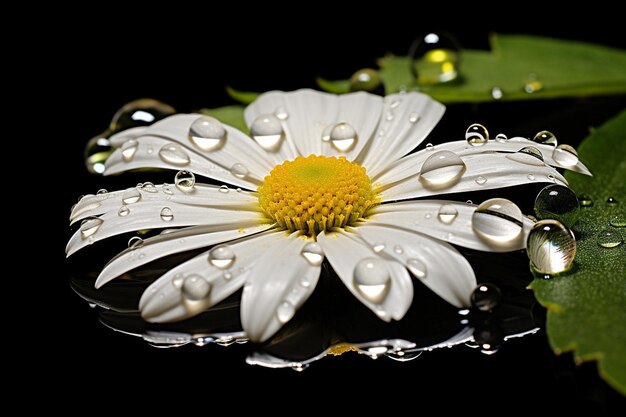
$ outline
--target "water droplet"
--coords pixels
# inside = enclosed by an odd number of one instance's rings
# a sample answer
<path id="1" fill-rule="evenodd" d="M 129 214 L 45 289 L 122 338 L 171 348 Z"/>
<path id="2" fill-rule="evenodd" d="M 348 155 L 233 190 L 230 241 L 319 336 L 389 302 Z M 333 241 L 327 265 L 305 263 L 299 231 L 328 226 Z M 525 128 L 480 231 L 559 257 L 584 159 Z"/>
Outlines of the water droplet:
<path id="1" fill-rule="evenodd" d="M 223 185 L 221 186 L 220 186 L 218 190 L 220 190 L 218 191 L 225 194 L 229 192 L 229 190 L 228 186 L 224 185 Z"/>
<path id="2" fill-rule="evenodd" d="M 86 239 L 95 234 L 103 223 L 103 220 L 98 217 L 91 216 L 93 217 L 88 217 L 81 222 L 80 231 L 82 239 Z"/>
<path id="3" fill-rule="evenodd" d="M 482 239 L 488 243 L 495 246 L 506 248 L 510 246 L 514 246 L 518 239 L 522 235 L 523 217 L 521 211 L 518 206 L 509 200 L 499 198 L 495 198 L 486 201 L 479 205 L 475 210 L 472 216 L 472 227 L 475 233 Z"/>
<path id="4" fill-rule="evenodd" d="M 192 144 L 203 151 L 208 152 L 216 150 L 220 148 L 225 144 L 227 133 L 222 123 L 213 117 L 205 116 L 201 116 L 192 123 L 189 129 L 189 139 Z"/>
<path id="5" fill-rule="evenodd" d="M 425 187 L 435 189 L 444 188 L 452 185 L 459 181 L 466 168 L 465 164 L 460 157 L 451 151 L 444 150 L 438 151 L 429 156 L 422 165 L 419 179 Z"/>
<path id="6" fill-rule="evenodd" d="M 529 94 L 531 94 L 542 90 L 543 89 L 543 85 L 541 81 L 539 81 L 537 75 L 533 73 L 529 73 L 524 83 L 523 87 L 523 91 L 524 91 Z"/>
<path id="7" fill-rule="evenodd" d="M 539 132 L 534 136 L 533 141 L 539 144 L 548 145 L 555 147 L 557 146 L 557 139 L 555 135 L 549 131 L 545 130 Z"/>
<path id="8" fill-rule="evenodd" d="M 230 246 L 223 244 L 216 246 L 210 250 L 208 257 L 209 263 L 218 268 L 223 269 L 229 268 L 233 264 L 235 260 L 235 254 Z"/>
<path id="9" fill-rule="evenodd" d="M 452 224 L 458 215 L 458 211 L 454 206 L 449 204 L 446 204 L 441 206 L 438 212 L 437 216 L 440 222 L 446 224 Z"/>
<path id="10" fill-rule="evenodd" d="M 310 242 L 305 244 L 301 251 L 301 255 L 313 266 L 317 266 L 321 265 L 324 259 L 324 254 L 322 249 L 320 245 L 316 242 Z"/>
<path id="11" fill-rule="evenodd" d="M 482 146 L 488 142 L 489 136 L 487 129 L 481 124 L 476 123 L 471 125 L 470 125 L 466 131 L 465 137 L 467 142 L 472 146 Z"/>
<path id="12" fill-rule="evenodd" d="M 233 276 L 231 272 L 229 271 L 224 271 L 222 275 L 224 279 L 228 281 L 228 280 L 232 279 Z"/>
<path id="13" fill-rule="evenodd" d="M 311 283 L 307 277 L 302 277 L 300 280 L 300 284 L 301 286 L 306 288 L 310 287 Z"/>
<path id="14" fill-rule="evenodd" d="M 413 124 L 419 121 L 419 114 L 415 112 L 411 112 L 409 116 L 409 122 Z"/>
<path id="15" fill-rule="evenodd" d="M 165 162 L 172 165 L 179 166 L 184 166 L 189 165 L 191 161 L 189 156 L 181 146 L 177 144 L 171 143 L 163 146 L 159 151 L 159 157 Z"/>
<path id="16" fill-rule="evenodd" d="M 488 283 L 483 283 L 478 286 L 473 292 L 471 296 L 471 304 L 476 308 L 481 311 L 491 311 L 499 305 L 502 297 L 501 291 L 496 285 Z"/>
<path id="17" fill-rule="evenodd" d="M 123 217 L 128 216 L 126 215 L 130 214 L 130 210 L 127 206 L 123 205 L 118 211 L 118 216 Z"/>
<path id="18" fill-rule="evenodd" d="M 576 243 L 574 235 L 567 227 L 557 220 L 546 219 L 538 221 L 530 230 L 527 240 L 527 253 L 533 267 L 537 272 L 545 274 L 556 274 L 570 269 L 574 260 L 576 252 Z"/>
<path id="19" fill-rule="evenodd" d="M 245 178 L 249 173 L 249 171 L 246 166 L 240 163 L 236 163 L 231 167 L 230 171 L 232 175 L 238 178 Z"/>
<path id="20" fill-rule="evenodd" d="M 599 246 L 606 248 L 613 248 L 618 246 L 623 243 L 623 239 L 619 231 L 615 230 L 606 229 L 598 233 L 597 242 Z"/>
<path id="21" fill-rule="evenodd" d="M 610 206 L 617 206 L 619 204 L 618 200 L 613 197 L 608 197 L 606 201 L 607 205 Z"/>
<path id="22" fill-rule="evenodd" d="M 289 114 L 288 113 L 284 107 L 279 107 L 275 110 L 274 114 L 278 119 L 283 121 L 288 119 L 289 118 Z"/>
<path id="23" fill-rule="evenodd" d="M 365 258 L 358 262 L 354 271 L 354 283 L 358 291 L 362 295 L 368 300 L 374 303 L 378 304 L 382 303 L 388 294 L 391 283 L 389 272 L 383 260 L 371 257 Z"/>
<path id="24" fill-rule="evenodd" d="M 355 145 L 358 139 L 357 134 L 354 128 L 350 124 L 342 122 L 335 125 L 332 129 L 330 133 L 330 142 L 334 148 L 341 152 L 346 152 L 352 149 Z"/>
<path id="25" fill-rule="evenodd" d="M 502 133 L 500 133 L 496 135 L 495 140 L 499 143 L 505 143 L 508 139 L 508 137 L 504 134 Z"/>
<path id="26" fill-rule="evenodd" d="M 414 360 L 422 354 L 422 351 L 409 352 L 405 352 L 401 350 L 397 351 L 391 351 L 386 353 L 385 355 L 389 358 L 396 361 L 402 362 L 406 362 Z"/>
<path id="27" fill-rule="evenodd" d="M 128 248 L 136 249 L 142 246 L 144 242 L 142 238 L 138 236 L 134 236 L 129 239 L 128 244 L 127 243 Z"/>
<path id="28" fill-rule="evenodd" d="M 491 322 L 487 322 L 476 326 L 473 335 L 474 340 L 478 347 L 480 347 L 482 353 L 490 355 L 495 353 L 504 341 L 504 331 L 497 325 L 491 323 Z"/>
<path id="29" fill-rule="evenodd" d="M 107 130 L 89 140 L 85 148 L 84 154 L 85 158 L 85 164 L 89 172 L 93 174 L 102 174 L 105 169 L 105 162 L 112 152 L 113 151 L 108 137 L 113 133 L 111 130 Z"/>
<path id="30" fill-rule="evenodd" d="M 273 114 L 259 115 L 252 123 L 250 127 L 250 133 L 253 138 L 264 150 L 272 152 L 277 151 L 280 147 L 284 138 L 284 133 L 280 119 Z"/>
<path id="31" fill-rule="evenodd" d="M 440 33 L 428 33 L 423 36 L 418 37 L 413 43 L 409 51 L 409 56 L 413 63 L 410 68 L 417 85 L 430 85 L 452 81 L 457 78 L 459 74 L 460 58 L 460 48 L 454 38 L 450 35 L 441 31 Z"/>
<path id="32" fill-rule="evenodd" d="M 427 275 L 427 269 L 425 264 L 420 260 L 416 258 L 411 258 L 406 261 L 406 266 L 409 271 L 414 276 L 419 279 L 425 279 Z"/>
<path id="33" fill-rule="evenodd" d="M 176 113 L 175 109 L 169 105 L 160 101 L 152 99 L 139 99 L 127 103 L 116 112 L 111 121 L 111 129 L 117 132 L 134 127 L 151 125 L 155 122 Z"/>
<path id="34" fill-rule="evenodd" d="M 172 195 L 174 194 L 171 188 L 170 188 L 164 184 L 163 190 L 162 188 L 164 194 L 168 195 Z"/>
<path id="35" fill-rule="evenodd" d="M 534 207 L 534 211 L 538 219 L 553 219 L 558 220 L 566 226 L 571 227 L 579 219 L 579 202 L 574 192 L 567 187 L 557 184 L 553 184 L 545 187 L 539 192 L 535 200 Z"/>
<path id="36" fill-rule="evenodd" d="M 129 162 L 133 160 L 134 156 L 136 153 L 138 146 L 138 142 L 132 139 L 125 142 L 121 145 L 121 148 L 122 158 L 124 162 Z"/>
<path id="37" fill-rule="evenodd" d="M 351 77 L 349 81 L 349 88 L 351 92 L 360 91 L 364 91 L 381 94 L 384 94 L 384 86 L 377 70 L 369 68 L 365 68 L 355 72 Z"/>
<path id="38" fill-rule="evenodd" d="M 192 171 L 182 170 L 176 174 L 175 179 L 175 186 L 182 191 L 188 193 L 194 190 L 195 182 L 195 176 Z"/>
<path id="39" fill-rule="evenodd" d="M 289 321 L 293 317 L 295 313 L 295 307 L 288 301 L 284 301 L 277 307 L 277 315 L 278 319 L 281 323 L 285 323 Z"/>
<path id="40" fill-rule="evenodd" d="M 432 143 L 428 143 L 427 145 L 426 143 L 426 150 L 431 151 L 434 149 L 434 145 Z"/>
<path id="41" fill-rule="evenodd" d="M 394 250 L 395 253 L 399 255 L 404 253 L 403 247 L 399 245 L 395 245 L 393 250 Z"/>
<path id="42" fill-rule="evenodd" d="M 565 144 L 557 146 L 554 150 L 552 156 L 555 162 L 561 166 L 565 167 L 569 167 L 576 166 L 578 162 L 578 155 L 575 149 L 569 145 Z"/>
<path id="43" fill-rule="evenodd" d="M 466 204 L 471 205 L 473 205 L 473 201 L 472 200 L 468 200 L 467 199 Z"/>
<path id="44" fill-rule="evenodd" d="M 142 191 L 150 193 L 158 193 L 158 190 L 152 182 L 146 182 L 141 185 L 139 185 Z"/>
<path id="45" fill-rule="evenodd" d="M 620 214 L 612 216 L 609 222 L 611 226 L 616 227 L 626 227 L 626 218 L 625 218 Z"/>
<path id="46" fill-rule="evenodd" d="M 532 174 L 528 174 L 527 177 L 529 180 L 533 181 L 535 180 L 535 176 Z"/>
<path id="47" fill-rule="evenodd" d="M 540 150 L 532 146 L 526 146 L 514 153 L 510 153 L 506 155 L 508 159 L 528 165 L 535 166 L 545 166 L 543 156 Z"/>
<path id="48" fill-rule="evenodd" d="M 189 300 L 194 301 L 198 301 L 203 299 L 207 297 L 211 290 L 211 284 L 201 276 L 196 274 L 192 274 L 184 278 L 182 285 L 182 292 L 185 297 Z"/>
<path id="49" fill-rule="evenodd" d="M 476 183 L 480 185 L 484 185 L 487 181 L 487 179 L 486 178 L 482 176 L 478 176 L 475 180 Z"/>
<path id="50" fill-rule="evenodd" d="M 493 86 L 491 90 L 491 95 L 494 100 L 500 100 L 503 96 L 503 92 L 501 88 L 497 86 Z"/>
<path id="51" fill-rule="evenodd" d="M 122 203 L 126 205 L 131 204 L 133 204 L 141 200 L 141 195 L 140 191 L 136 188 L 129 188 L 123 193 L 122 198 Z"/>
<path id="52" fill-rule="evenodd" d="M 591 197 L 587 195 L 583 194 L 578 197 L 579 202 L 581 207 L 589 207 L 593 206 L 594 203 Z"/>
<path id="53" fill-rule="evenodd" d="M 97 195 L 104 195 L 108 193 L 108 191 L 107 190 L 103 188 L 104 189 L 99 189 L 96 194 Z"/>
<path id="54" fill-rule="evenodd" d="M 172 221 L 174 217 L 172 210 L 168 207 L 163 207 L 160 212 L 160 217 L 162 221 L 168 222 Z"/>
<path id="55" fill-rule="evenodd" d="M 375 242 L 373 246 L 372 247 L 374 251 L 374 252 L 379 253 L 384 250 L 386 246 L 385 243 L 381 242 Z"/>
<path id="56" fill-rule="evenodd" d="M 399 99 L 394 99 L 390 104 L 390 108 L 393 109 L 397 108 L 401 103 L 403 101 Z"/>

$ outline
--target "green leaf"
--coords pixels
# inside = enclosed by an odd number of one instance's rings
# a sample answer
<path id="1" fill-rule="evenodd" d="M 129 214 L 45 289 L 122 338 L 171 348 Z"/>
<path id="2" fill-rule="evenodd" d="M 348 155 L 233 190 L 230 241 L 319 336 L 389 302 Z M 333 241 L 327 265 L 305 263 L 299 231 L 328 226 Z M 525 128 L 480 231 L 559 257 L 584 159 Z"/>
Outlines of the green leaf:
<path id="1" fill-rule="evenodd" d="M 226 91 L 229 96 L 235 100 L 243 104 L 249 104 L 253 102 L 261 93 L 255 92 L 248 92 L 240 91 L 235 89 L 230 86 L 226 86 Z"/>
<path id="2" fill-rule="evenodd" d="M 203 109 L 200 111 L 201 113 L 215 118 L 219 120 L 223 123 L 227 124 L 240 130 L 245 133 L 248 133 L 248 129 L 243 116 L 244 110 L 244 106 L 238 105 L 231 105 L 223 107 L 210 109 Z"/>
<path id="3" fill-rule="evenodd" d="M 573 173 L 566 174 L 570 187 L 578 193 L 588 195 L 594 202 L 593 206 L 581 208 L 581 217 L 574 229 L 577 239 L 577 252 L 574 267 L 568 272 L 547 280 L 538 277 L 530 284 L 537 298 L 548 310 L 547 331 L 551 345 L 556 352 L 574 351 L 576 361 L 597 360 L 600 374 L 614 387 L 626 395 L 626 243 L 612 248 L 605 248 L 598 245 L 597 241 L 602 232 L 607 230 L 625 237 L 625 227 L 614 227 L 609 223 L 617 218 L 624 219 L 626 198 L 626 110 L 585 139 L 579 148 L 579 155 L 594 174 L 593 178 Z M 608 197 L 617 198 L 618 204 L 607 204 Z"/>
<path id="4" fill-rule="evenodd" d="M 599 45 L 540 37 L 515 35 L 493 36 L 491 40 L 492 51 L 463 50 L 461 54 L 460 78 L 448 83 L 429 86 L 420 86 L 419 90 L 444 103 L 494 101 L 492 89 L 499 86 L 503 94 L 500 101 L 513 100 L 546 99 L 566 97 L 581 97 L 597 95 L 626 94 L 626 52 Z M 388 94 L 404 90 L 416 89 L 410 70 L 410 58 L 390 55 L 379 59 L 380 74 Z M 318 81 L 319 87 L 335 93 L 348 92 L 348 82 Z M 538 84 L 534 93 L 528 93 L 523 89 L 533 78 Z"/>

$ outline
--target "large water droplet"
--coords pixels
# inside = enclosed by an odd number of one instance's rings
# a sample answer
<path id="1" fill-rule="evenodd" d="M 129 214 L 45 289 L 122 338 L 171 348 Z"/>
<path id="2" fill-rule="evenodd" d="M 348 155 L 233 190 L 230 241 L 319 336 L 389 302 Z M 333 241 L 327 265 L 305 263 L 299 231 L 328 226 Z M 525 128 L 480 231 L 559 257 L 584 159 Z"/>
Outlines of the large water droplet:
<path id="1" fill-rule="evenodd" d="M 425 187 L 436 189 L 447 187 L 452 185 L 459 181 L 466 168 L 465 164 L 459 156 L 450 151 L 442 150 L 434 153 L 427 158 L 422 165 L 419 179 Z"/>
<path id="2" fill-rule="evenodd" d="M 252 123 L 250 127 L 250 133 L 253 138 L 264 150 L 272 152 L 277 151 L 281 145 L 284 137 L 284 133 L 280 119 L 273 114 L 259 115 Z"/>
<path id="3" fill-rule="evenodd" d="M 383 260 L 371 257 L 372 258 L 365 258 L 358 262 L 354 271 L 354 283 L 358 291 L 368 300 L 374 303 L 379 304 L 383 302 L 389 291 L 391 281 L 388 269 Z"/>
<path id="4" fill-rule="evenodd" d="M 277 316 L 278 320 L 282 323 L 286 323 L 294 316 L 295 312 L 295 307 L 288 301 L 284 301 L 280 303 L 277 309 Z"/>
<path id="5" fill-rule="evenodd" d="M 122 217 L 126 217 L 129 213 L 130 215 L 130 210 L 127 206 L 123 205 L 118 211 L 118 216 Z"/>
<path id="6" fill-rule="evenodd" d="M 467 142 L 472 146 L 481 146 L 487 143 L 489 138 L 489 134 L 486 128 L 480 124 L 477 123 L 470 125 L 466 131 L 465 137 Z"/>
<path id="7" fill-rule="evenodd" d="M 618 246 L 623 243 L 623 239 L 620 232 L 616 230 L 606 229 L 598 233 L 597 242 L 599 246 L 606 248 L 613 248 Z"/>
<path id="8" fill-rule="evenodd" d="M 567 187 L 557 184 L 553 184 L 545 187 L 537 195 L 534 206 L 534 210 L 538 219 L 554 219 L 559 221 L 570 228 L 579 218 L 579 202 L 574 192 Z"/>
<path id="9" fill-rule="evenodd" d="M 129 188 L 123 193 L 122 198 L 122 203 L 126 205 L 131 204 L 138 202 L 141 198 L 141 194 L 139 190 L 136 188 Z"/>
<path id="10" fill-rule="evenodd" d="M 205 116 L 201 116 L 192 123 L 189 130 L 189 140 L 197 147 L 202 150 L 207 152 L 216 150 L 222 147 L 226 140 L 227 133 L 222 123 L 213 117 Z"/>
<path id="11" fill-rule="evenodd" d="M 500 303 L 502 296 L 500 289 L 496 285 L 488 283 L 483 283 L 478 286 L 473 292 L 471 296 L 471 304 L 479 310 L 484 311 L 490 311 L 497 307 Z"/>
<path id="12" fill-rule="evenodd" d="M 552 156 L 555 162 L 561 166 L 566 167 L 571 167 L 577 165 L 578 161 L 578 155 L 575 149 L 569 145 L 565 144 L 557 146 L 554 150 Z"/>
<path id="13" fill-rule="evenodd" d="M 358 139 L 356 131 L 353 126 L 347 123 L 342 122 L 335 125 L 332 129 L 330 133 L 330 142 L 334 148 L 342 152 L 346 152 L 352 149 L 355 145 Z"/>
<path id="14" fill-rule="evenodd" d="M 80 228 L 81 238 L 86 239 L 94 235 L 99 229 L 103 222 L 102 218 L 92 216 L 87 218 L 82 221 Z"/>
<path id="15" fill-rule="evenodd" d="M 184 278 L 184 280 L 182 283 L 182 292 L 184 296 L 188 299 L 192 301 L 198 301 L 203 299 L 207 297 L 211 290 L 211 284 L 201 276 L 196 274 L 192 274 Z"/>
<path id="16" fill-rule="evenodd" d="M 526 146 L 514 153 L 510 153 L 506 155 L 508 159 L 528 165 L 535 166 L 545 166 L 543 156 L 540 150 L 532 146 Z"/>
<path id="17" fill-rule="evenodd" d="M 324 254 L 322 249 L 320 245 L 316 242 L 308 242 L 303 248 L 301 252 L 302 256 L 313 266 L 317 266 L 321 265 L 324 259 Z"/>
<path id="18" fill-rule="evenodd" d="M 412 62 L 410 69 L 418 85 L 429 85 L 447 82 L 451 81 L 457 78 L 459 74 L 460 58 L 460 48 L 454 38 L 450 35 L 443 32 L 438 33 L 429 33 L 416 39 L 409 50 L 409 56 Z"/>
<path id="19" fill-rule="evenodd" d="M 208 257 L 209 263 L 218 268 L 223 269 L 229 268 L 233 264 L 235 260 L 235 254 L 231 247 L 225 244 L 216 246 L 210 250 Z"/>
<path id="20" fill-rule="evenodd" d="M 184 166 L 188 165 L 191 161 L 189 156 L 185 150 L 178 144 L 171 143 L 163 146 L 159 151 L 159 157 L 165 162 L 172 165 L 179 166 Z"/>
<path id="21" fill-rule="evenodd" d="M 557 139 L 555 135 L 549 131 L 545 130 L 539 132 L 534 136 L 533 141 L 539 144 L 548 145 L 555 147 L 557 146 Z"/>
<path id="22" fill-rule="evenodd" d="M 182 170 L 176 174 L 175 179 L 175 184 L 177 188 L 184 192 L 188 193 L 194 190 L 195 182 L 195 176 L 192 171 Z"/>
<path id="23" fill-rule="evenodd" d="M 384 85 L 383 85 L 379 74 L 377 70 L 369 68 L 365 68 L 355 72 L 351 77 L 349 81 L 349 87 L 351 92 L 360 91 L 365 91 L 373 93 L 384 94 Z"/>
<path id="24" fill-rule="evenodd" d="M 447 224 L 451 224 L 455 220 L 458 215 L 458 211 L 454 206 L 449 204 L 446 204 L 441 206 L 438 212 L 437 216 L 440 222 Z"/>
<path id="25" fill-rule="evenodd" d="M 240 163 L 236 163 L 231 167 L 230 171 L 232 175 L 238 178 L 245 178 L 249 173 L 249 171 L 246 166 Z"/>
<path id="26" fill-rule="evenodd" d="M 168 222 L 172 221 L 174 217 L 172 210 L 168 207 L 163 207 L 160 212 L 160 217 L 162 221 Z"/>
<path id="27" fill-rule="evenodd" d="M 474 231 L 478 236 L 489 244 L 505 248 L 513 246 L 521 235 L 523 223 L 523 217 L 520 208 L 512 202 L 506 199 L 496 198 L 485 201 L 479 205 L 475 210 L 472 216 L 472 227 Z"/>
<path id="28" fill-rule="evenodd" d="M 126 104 L 117 111 L 113 117 L 110 125 L 112 130 L 117 131 L 128 129 L 132 127 L 147 126 L 168 116 L 175 114 L 175 109 L 169 105 L 160 101 L 146 98 L 132 101 Z"/>
<path id="29" fill-rule="evenodd" d="M 121 149 L 122 157 L 123 161 L 128 162 L 132 161 L 137 151 L 138 147 L 138 143 L 136 140 L 132 139 L 125 142 L 121 145 Z"/>
<path id="30" fill-rule="evenodd" d="M 102 174 L 105 170 L 105 162 L 112 152 L 112 148 L 108 138 L 113 132 L 107 129 L 106 131 L 89 140 L 85 148 L 84 154 L 85 160 L 85 164 L 89 172 L 93 174 Z"/>
<path id="31" fill-rule="evenodd" d="M 420 260 L 416 258 L 411 258 L 406 261 L 406 266 L 409 271 L 414 276 L 419 279 L 425 279 L 427 275 L 427 268 L 425 263 Z"/>
<path id="32" fill-rule="evenodd" d="M 560 221 L 548 219 L 537 222 L 530 230 L 527 241 L 527 253 L 533 267 L 537 272 L 545 274 L 554 274 L 566 271 L 571 267 L 576 253 L 576 242 L 573 233 L 564 225 Z"/>

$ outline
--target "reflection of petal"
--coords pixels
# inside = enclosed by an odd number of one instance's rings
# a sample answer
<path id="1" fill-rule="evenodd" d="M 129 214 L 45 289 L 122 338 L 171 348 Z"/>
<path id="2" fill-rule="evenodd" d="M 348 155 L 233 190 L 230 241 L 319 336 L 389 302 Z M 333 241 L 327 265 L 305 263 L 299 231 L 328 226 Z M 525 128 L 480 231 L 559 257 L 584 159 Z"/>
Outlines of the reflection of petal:
<path id="1" fill-rule="evenodd" d="M 381 251 L 406 266 L 410 272 L 412 263 L 425 267 L 423 271 L 419 270 L 415 273 L 423 272 L 423 276 L 416 276 L 420 281 L 434 292 L 451 304 L 460 308 L 469 306 L 471 293 L 476 288 L 476 281 L 473 270 L 467 260 L 450 245 L 415 233 L 395 228 L 363 225 L 357 228 L 359 234 L 371 245 L 385 245 Z"/>
<path id="2" fill-rule="evenodd" d="M 138 305 L 145 320 L 152 322 L 166 322 L 185 319 L 196 315 L 218 303 L 242 287 L 252 267 L 256 262 L 261 254 L 284 237 L 284 232 L 273 232 L 269 231 L 228 244 L 235 255 L 235 261 L 230 270 L 224 270 L 211 265 L 208 261 L 208 252 L 199 255 L 167 272 L 146 289 Z M 192 274 L 200 276 L 210 284 L 210 291 L 205 298 L 189 303 L 185 302 L 179 281 Z"/>
<path id="3" fill-rule="evenodd" d="M 523 217 L 523 227 L 519 236 L 507 246 L 490 245 L 484 240 L 480 239 L 472 229 L 472 215 L 476 209 L 476 205 L 440 200 L 420 200 L 386 204 L 375 207 L 365 224 L 374 226 L 381 225 L 403 229 L 429 236 L 457 245 L 473 249 L 492 252 L 506 252 L 525 248 L 527 235 L 534 222 L 527 218 Z M 452 222 L 446 224 L 438 219 L 438 211 L 444 205 L 449 205 L 455 208 L 458 214 Z"/>
<path id="4" fill-rule="evenodd" d="M 296 311 L 308 298 L 315 288 L 320 274 L 321 262 L 314 265 L 308 262 L 301 253 L 305 245 L 309 243 L 301 238 L 298 233 L 294 233 L 288 238 L 280 240 L 262 254 L 251 270 L 244 288 L 241 303 L 241 323 L 251 341 L 264 342 L 292 318 Z"/>
<path id="5" fill-rule="evenodd" d="M 413 299 L 413 286 L 409 275 L 405 268 L 394 260 L 383 258 L 373 252 L 357 235 L 341 230 L 330 233 L 325 233 L 318 235 L 318 241 L 331 265 L 342 281 L 354 296 L 383 320 L 388 322 L 392 319 L 398 320 L 402 319 L 410 306 Z M 390 280 L 388 293 L 379 304 L 371 301 L 360 292 L 355 283 L 355 269 L 358 263 L 367 258 L 374 258 L 382 261 L 388 270 Z"/>

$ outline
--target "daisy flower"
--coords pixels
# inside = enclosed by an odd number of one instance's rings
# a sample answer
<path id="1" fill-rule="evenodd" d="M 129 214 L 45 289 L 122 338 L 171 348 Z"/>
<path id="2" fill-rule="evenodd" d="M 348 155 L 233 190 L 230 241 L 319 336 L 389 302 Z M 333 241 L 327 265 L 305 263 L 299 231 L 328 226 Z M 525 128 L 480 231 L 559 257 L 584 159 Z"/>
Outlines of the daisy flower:
<path id="1" fill-rule="evenodd" d="M 536 182 L 567 184 L 553 165 L 588 173 L 567 144 L 556 147 L 553 139 L 542 143 L 520 138 L 490 140 L 484 127 L 472 124 L 464 140 L 441 144 L 410 153 L 423 141 L 444 114 L 444 106 L 425 95 L 413 92 L 382 97 L 362 92 L 338 96 L 309 90 L 264 93 L 244 111 L 250 136 L 209 116 L 197 114 L 176 114 L 147 127 L 128 129 L 109 139 L 118 149 L 107 159 L 105 175 L 142 168 L 166 168 L 178 170 L 174 185 L 146 183 L 116 192 L 86 196 L 72 209 L 71 222 L 83 221 L 67 245 L 68 256 L 93 243 L 115 235 L 148 229 L 166 229 L 159 235 L 133 244 L 106 264 L 95 283 L 97 288 L 133 269 L 172 254 L 200 248 L 209 250 L 164 273 L 144 291 L 138 306 L 145 321 L 168 322 L 186 319 L 207 310 L 243 287 L 240 312 L 242 327 L 251 341 L 264 342 L 290 320 L 314 290 L 325 259 L 352 294 L 383 321 L 401 320 L 411 305 L 415 280 L 458 308 L 468 307 L 477 280 L 469 263 L 452 245 L 496 253 L 523 249 L 532 223 L 509 199 L 490 199 L 477 206 L 463 202 L 428 199 L 440 193 L 468 192 Z M 195 183 L 195 175 L 208 177 L 224 186 Z"/>

